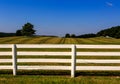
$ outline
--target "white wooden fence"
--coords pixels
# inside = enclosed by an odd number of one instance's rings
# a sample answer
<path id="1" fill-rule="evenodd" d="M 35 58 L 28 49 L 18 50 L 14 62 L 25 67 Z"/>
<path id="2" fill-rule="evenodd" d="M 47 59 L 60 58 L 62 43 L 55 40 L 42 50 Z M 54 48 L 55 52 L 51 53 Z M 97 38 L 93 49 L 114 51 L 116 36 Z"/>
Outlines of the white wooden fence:
<path id="1" fill-rule="evenodd" d="M 106 60 L 86 59 L 76 59 L 76 56 L 120 56 L 120 52 L 78 52 L 75 50 L 79 48 L 82 49 L 113 49 L 120 49 L 120 45 L 67 45 L 62 44 L 58 45 L 40 44 L 9 44 L 2 44 L 1 43 L 0 48 L 12 48 L 12 52 L 10 51 L 2 51 L 0 52 L 0 56 L 5 56 L 12 55 L 12 59 L 0 59 L 0 63 L 8 63 L 12 62 L 12 66 L 8 65 L 5 65 L 1 66 L 0 64 L 0 70 L 9 69 L 13 69 L 13 75 L 17 75 L 17 71 L 18 69 L 21 70 L 21 69 L 24 70 L 55 70 L 71 70 L 71 77 L 75 77 L 75 71 L 78 70 L 108 70 L 106 71 L 111 70 L 120 71 L 120 66 L 76 66 L 76 63 L 120 63 L 120 60 L 117 59 L 111 60 L 110 59 Z M 15 50 L 18 48 L 68 48 L 72 50 L 69 52 L 31 52 L 19 51 Z M 18 67 L 17 62 L 39 62 L 43 63 L 47 62 L 56 63 L 71 63 L 71 66 L 19 66 Z M 41 58 L 33 59 L 17 59 L 18 54 L 19 55 L 29 56 L 33 55 L 46 56 L 71 56 L 71 59 L 58 59 L 60 58 L 54 59 L 50 59 L 46 58 L 46 59 Z"/>

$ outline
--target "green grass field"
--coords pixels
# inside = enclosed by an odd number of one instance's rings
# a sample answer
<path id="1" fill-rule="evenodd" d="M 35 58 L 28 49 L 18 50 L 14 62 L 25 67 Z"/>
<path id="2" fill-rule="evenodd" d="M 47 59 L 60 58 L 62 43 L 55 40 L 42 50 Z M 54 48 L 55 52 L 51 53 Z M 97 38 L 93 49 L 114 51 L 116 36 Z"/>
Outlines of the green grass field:
<path id="1" fill-rule="evenodd" d="M 66 76 L 44 76 L 32 75 L 28 75 L 30 76 L 25 75 L 14 77 L 10 75 L 0 75 L 1 79 L 0 77 L 0 84 L 119 84 L 120 82 L 120 78 L 118 77 L 114 77 L 114 76 L 112 77 L 108 76 L 104 77 L 96 76 L 80 76 L 73 79 L 74 78 L 70 78 Z"/>
<path id="2" fill-rule="evenodd" d="M 12 71 L 10 70 L 0 70 L 0 84 L 119 84 L 120 82 L 120 72 L 118 71 L 112 71 L 107 72 L 103 71 L 78 71 L 76 72 L 76 76 L 75 78 L 71 78 L 70 75 L 70 71 L 40 71 L 42 70 L 34 71 L 36 70 L 30 71 L 22 71 L 18 70 L 18 75 L 14 77 L 13 75 L 12 77 Z M 89 38 L 69 38 L 51 37 L 3 37 L 5 38 L 0 38 L 0 44 L 113 44 L 115 45 L 120 44 L 120 39 L 108 38 L 103 37 Z M 66 51 L 70 51 L 70 49 L 18 49 L 18 51 L 44 51 L 42 52 L 49 51 L 62 51 L 62 52 Z M 86 56 L 78 56 L 77 59 L 120 59 L 120 57 L 114 56 L 115 57 L 110 56 L 106 57 L 102 57 L 90 56 L 92 57 Z M 62 66 L 66 65 L 70 66 L 72 64 L 66 63 L 18 63 L 18 65 L 64 65 Z M 58 57 L 52 56 L 18 56 L 18 58 L 39 58 L 64 58 L 69 59 L 72 57 L 68 56 L 69 57 L 62 56 Z M 105 52 L 109 51 L 116 52 L 120 52 L 120 50 L 118 49 L 81 49 L 83 50 L 79 49 L 76 51 L 93 51 L 98 52 L 100 51 Z M 95 64 L 91 63 L 87 64 L 83 63 L 84 64 L 78 64 L 76 65 L 85 66 L 104 66 L 120 66 L 120 64 Z M 11 56 L 0 56 L 0 59 L 11 58 Z M 0 67 L 2 65 L 12 65 L 12 63 L 0 63 Z M 2 51 L 11 51 L 11 49 L 0 49 L 0 53 Z"/>
<path id="3" fill-rule="evenodd" d="M 0 44 L 120 44 L 120 39 L 110 38 L 101 37 L 89 38 L 67 38 L 53 37 L 25 37 L 21 36 L 23 37 L 8 37 L 0 38 Z"/>

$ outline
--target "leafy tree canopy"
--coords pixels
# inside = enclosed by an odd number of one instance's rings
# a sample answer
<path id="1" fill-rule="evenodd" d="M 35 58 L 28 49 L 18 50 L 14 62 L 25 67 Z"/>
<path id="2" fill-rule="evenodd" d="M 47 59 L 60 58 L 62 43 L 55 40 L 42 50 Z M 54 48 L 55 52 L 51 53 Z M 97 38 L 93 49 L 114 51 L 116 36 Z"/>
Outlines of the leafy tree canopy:
<path id="1" fill-rule="evenodd" d="M 16 36 L 22 36 L 22 30 L 17 30 L 16 32 Z"/>
<path id="2" fill-rule="evenodd" d="M 21 30 L 23 36 L 33 36 L 31 35 L 35 34 L 35 30 L 33 29 L 34 27 L 35 26 L 30 23 L 26 23 L 22 28 L 22 32 Z"/>
<path id="3" fill-rule="evenodd" d="M 70 34 L 68 32 L 65 36 L 65 38 L 70 38 Z"/>
<path id="4" fill-rule="evenodd" d="M 120 38 L 120 26 L 116 26 L 114 27 L 113 27 L 99 31 L 97 34 L 99 36 L 107 36 L 115 38 Z"/>

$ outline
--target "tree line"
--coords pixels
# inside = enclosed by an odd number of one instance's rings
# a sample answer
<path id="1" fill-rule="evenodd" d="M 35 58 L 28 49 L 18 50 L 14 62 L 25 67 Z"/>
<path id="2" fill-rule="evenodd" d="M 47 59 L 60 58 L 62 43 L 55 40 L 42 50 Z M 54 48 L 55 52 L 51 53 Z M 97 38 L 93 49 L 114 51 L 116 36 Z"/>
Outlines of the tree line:
<path id="1" fill-rule="evenodd" d="M 97 35 L 92 33 L 79 35 L 78 36 L 74 34 L 70 34 L 68 32 L 65 36 L 65 38 L 88 38 L 97 37 Z"/>
<path id="2" fill-rule="evenodd" d="M 68 34 L 64 34 L 66 35 L 63 37 L 68 38 L 87 38 L 98 37 L 102 36 L 106 37 L 119 38 L 120 38 L 120 26 L 116 26 L 114 27 L 108 28 L 100 31 L 95 34 L 93 33 L 78 35 L 66 33 Z M 34 30 L 34 25 L 28 22 L 29 23 L 24 24 L 21 29 L 17 30 L 16 33 L 6 33 L 0 32 L 0 37 L 16 36 L 33 36 L 35 34 L 36 30 Z"/>
<path id="3" fill-rule="evenodd" d="M 120 38 L 120 26 L 116 26 L 114 27 L 108 28 L 100 31 L 95 34 L 93 33 L 86 34 L 78 35 L 79 36 L 74 35 L 75 38 L 86 38 L 99 37 L 101 36 L 106 37 L 119 38 Z M 65 36 L 67 38 L 73 38 L 73 35 L 72 37 L 73 34 L 71 35 L 67 33 Z"/>
<path id="4" fill-rule="evenodd" d="M 107 36 L 115 38 L 120 38 L 120 26 L 116 26 L 114 27 L 113 27 L 99 31 L 97 34 L 99 36 Z"/>
<path id="5" fill-rule="evenodd" d="M 15 33 L 8 33 L 0 32 L 0 37 L 8 37 L 15 36 L 17 34 Z"/>
<path id="6" fill-rule="evenodd" d="M 17 33 L 8 33 L 0 32 L 0 37 L 4 37 L 17 36 L 31 36 L 35 34 L 34 25 L 30 24 L 32 23 L 27 23 L 25 24 L 23 25 L 25 26 L 21 26 L 23 27 L 15 32 Z"/>

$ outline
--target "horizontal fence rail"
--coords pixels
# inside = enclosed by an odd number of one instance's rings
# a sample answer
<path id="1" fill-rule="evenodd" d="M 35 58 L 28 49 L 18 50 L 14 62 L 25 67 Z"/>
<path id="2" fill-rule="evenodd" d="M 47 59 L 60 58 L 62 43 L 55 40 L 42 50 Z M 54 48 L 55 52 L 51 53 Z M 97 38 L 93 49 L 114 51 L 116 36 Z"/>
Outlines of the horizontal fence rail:
<path id="1" fill-rule="evenodd" d="M 84 48 L 89 49 L 120 49 L 120 45 L 76 45 L 76 48 L 79 48 L 86 49 Z"/>
<path id="2" fill-rule="evenodd" d="M 51 56 L 49 55 L 55 56 L 53 55 L 57 56 L 56 55 L 60 56 L 64 56 L 62 55 L 67 56 L 71 55 L 71 53 L 69 52 L 19 52 L 16 54 L 21 55 L 39 55 L 44 56 L 46 55 Z"/>
<path id="3" fill-rule="evenodd" d="M 118 66 L 77 66 L 77 70 L 91 70 L 104 71 L 120 71 L 120 67 Z"/>
<path id="4" fill-rule="evenodd" d="M 77 52 L 77 55 L 82 56 L 120 56 L 120 52 Z"/>
<path id="5" fill-rule="evenodd" d="M 17 48 L 71 48 L 71 45 L 62 44 L 56 45 L 51 45 L 47 44 L 49 45 L 43 44 L 39 45 L 41 44 L 17 44 L 17 46 L 16 44 Z"/>
<path id="6" fill-rule="evenodd" d="M 71 60 L 67 59 L 49 59 L 45 58 L 47 59 L 17 59 L 17 62 L 25 62 L 23 63 L 30 62 L 39 62 L 46 63 L 44 62 L 58 63 L 71 63 Z M 95 60 L 87 59 L 89 60 L 85 59 L 80 59 L 78 60 L 77 58 L 76 62 L 79 63 L 120 63 L 120 60 L 116 59 L 112 60 Z M 12 59 L 0 59 L 0 63 L 11 63 L 12 61 Z"/>
<path id="7" fill-rule="evenodd" d="M 12 52 L 0 52 L 0 56 L 5 56 L 12 55 Z"/>
<path id="8" fill-rule="evenodd" d="M 75 65 L 78 63 L 94 63 L 107 64 L 111 63 L 115 64 L 116 63 L 120 63 L 120 60 L 118 59 L 82 59 L 78 59 L 75 57 L 86 56 L 105 56 L 120 56 L 120 52 L 99 52 L 87 51 L 83 52 L 81 51 L 77 51 L 77 49 L 111 49 L 120 49 L 120 45 L 70 45 L 62 44 L 58 45 L 44 44 L 1 44 L 0 47 L 2 49 L 7 48 L 7 49 L 9 48 L 13 51 L 0 51 L 0 55 L 1 57 L 5 56 L 10 57 L 11 55 L 11 58 L 6 58 L 0 59 L 0 63 L 12 63 L 12 67 L 11 65 L 0 65 L 0 70 L 9 69 L 13 69 L 13 75 L 17 75 L 17 70 L 71 70 L 71 77 L 75 77 L 75 71 L 78 70 L 97 70 L 110 71 L 114 70 L 116 71 L 120 71 L 120 66 L 85 66 Z M 54 49 L 58 48 L 59 49 L 69 49 L 72 51 L 63 51 L 65 52 L 57 51 L 43 51 L 45 52 L 39 51 L 17 51 L 17 49 L 28 49 L 26 48 L 30 49 L 34 49 L 41 48 L 50 49 L 54 48 Z M 42 63 L 67 63 L 72 64 L 68 66 L 56 65 L 44 65 L 46 66 L 41 65 L 37 66 L 39 65 L 26 65 L 20 66 L 22 65 L 17 65 L 17 63 L 39 63 L 37 62 Z M 69 59 L 63 58 L 17 58 L 17 56 L 27 56 L 25 57 L 34 56 L 46 56 L 61 57 L 59 56 L 66 57 L 70 57 Z"/>
<path id="9" fill-rule="evenodd" d="M 70 66 L 18 66 L 18 69 L 27 70 L 40 70 L 38 69 L 43 70 L 71 70 Z"/>

